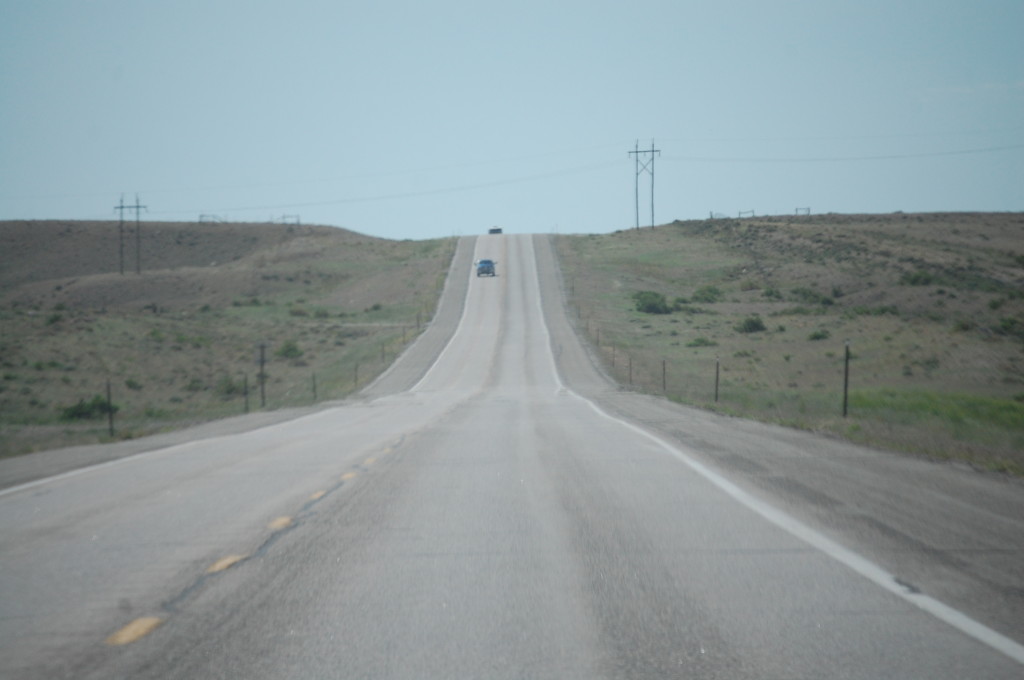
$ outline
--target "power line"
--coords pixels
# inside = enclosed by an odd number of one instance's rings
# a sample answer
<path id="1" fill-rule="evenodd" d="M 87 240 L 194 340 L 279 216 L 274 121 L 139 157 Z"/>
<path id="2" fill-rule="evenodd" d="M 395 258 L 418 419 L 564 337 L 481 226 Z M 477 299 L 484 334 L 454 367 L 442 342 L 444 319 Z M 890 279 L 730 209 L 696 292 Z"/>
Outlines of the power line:
<path id="1" fill-rule="evenodd" d="M 537 174 L 473 184 L 410 192 L 333 199 L 318 201 L 265 205 L 222 207 L 205 210 L 201 212 L 227 212 L 265 210 L 277 210 L 312 207 L 413 198 L 477 190 L 501 186 L 535 181 L 557 177 L 581 174 L 618 165 L 617 161 L 608 161 L 589 165 Z M 168 210 L 151 212 L 150 214 L 173 214 L 197 212 L 194 208 L 189 210 Z"/>
<path id="2" fill-rule="evenodd" d="M 482 166 L 518 163 L 525 161 L 538 160 L 572 153 L 602 151 L 615 147 L 618 143 L 606 143 L 592 146 L 543 152 L 516 156 L 493 158 L 475 161 L 456 162 L 443 165 L 417 167 L 404 169 L 359 173 L 327 178 L 313 178 L 291 181 L 270 181 L 198 186 L 184 186 L 165 188 L 150 188 L 144 190 L 150 194 L 192 193 L 246 189 L 260 189 L 283 188 L 321 184 L 332 184 L 357 180 L 385 178 L 421 174 L 436 174 L 444 171 L 473 168 Z M 87 198 L 105 195 L 103 191 L 89 193 L 18 195 L 0 193 L 0 199 L 48 200 L 70 198 Z M 502 180 L 514 183 L 520 179 Z M 579 169 L 571 169 L 563 172 L 574 172 Z"/>
<path id="3" fill-rule="evenodd" d="M 786 158 L 780 157 L 664 157 L 666 161 L 677 162 L 734 163 L 806 163 L 829 162 L 844 162 L 911 159 L 978 154 L 1024 149 L 1024 144 L 994 147 L 909 154 L 890 154 L 866 156 L 799 157 Z"/>
<path id="4" fill-rule="evenodd" d="M 844 141 L 886 140 L 905 139 L 942 138 L 973 136 L 983 136 L 1014 134 L 1024 132 L 1024 126 L 1019 125 L 1010 127 L 966 130 L 956 130 L 925 132 L 900 132 L 884 134 L 849 134 L 778 136 L 740 137 L 707 137 L 671 138 L 666 141 L 688 144 L 716 142 L 745 143 L 776 142 L 811 142 Z"/>

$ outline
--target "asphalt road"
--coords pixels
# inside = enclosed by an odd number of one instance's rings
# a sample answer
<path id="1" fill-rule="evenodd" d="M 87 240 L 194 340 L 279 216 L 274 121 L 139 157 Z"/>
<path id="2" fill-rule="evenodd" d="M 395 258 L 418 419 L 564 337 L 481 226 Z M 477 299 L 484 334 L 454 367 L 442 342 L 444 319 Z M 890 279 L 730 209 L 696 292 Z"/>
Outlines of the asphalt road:
<path id="1" fill-rule="evenodd" d="M 69 452 L 55 452 L 0 472 L 10 485 L 0 493 L 0 678 L 1019 678 L 1024 676 L 1024 497 L 1020 483 L 955 467 L 859 448 L 810 435 L 711 415 L 614 388 L 596 369 L 562 309 L 556 267 L 547 238 L 505 235 L 462 240 L 439 314 L 423 337 L 359 399 L 288 417 L 258 416 L 123 450 L 92 450 L 87 468 Z M 476 279 L 470 264 L 481 256 L 497 260 L 499 277 Z"/>

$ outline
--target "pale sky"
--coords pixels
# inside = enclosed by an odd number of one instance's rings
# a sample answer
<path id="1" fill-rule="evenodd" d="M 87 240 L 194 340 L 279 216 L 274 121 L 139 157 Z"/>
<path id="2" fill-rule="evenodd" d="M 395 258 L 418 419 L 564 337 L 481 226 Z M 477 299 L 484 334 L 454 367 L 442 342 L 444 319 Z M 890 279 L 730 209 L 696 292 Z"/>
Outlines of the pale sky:
<path id="1" fill-rule="evenodd" d="M 418 239 L 480 233 L 496 225 L 511 233 L 603 233 L 636 225 L 634 145 L 661 150 L 654 160 L 655 223 L 753 211 L 758 215 L 810 212 L 1024 211 L 1024 0 L 502 0 L 278 0 L 0 0 L 0 219 L 115 219 L 119 197 L 147 205 L 144 220 L 195 221 L 207 214 L 233 222 L 297 216 L 302 223 L 334 225 L 381 237 Z M 640 171 L 640 224 L 650 225 L 650 173 Z"/>

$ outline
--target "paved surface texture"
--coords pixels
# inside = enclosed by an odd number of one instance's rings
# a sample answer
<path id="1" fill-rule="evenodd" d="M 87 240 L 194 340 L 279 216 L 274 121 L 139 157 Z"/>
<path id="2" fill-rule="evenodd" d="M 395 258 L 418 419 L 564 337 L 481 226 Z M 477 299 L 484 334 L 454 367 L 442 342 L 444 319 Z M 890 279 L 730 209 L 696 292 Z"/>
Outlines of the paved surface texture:
<path id="1" fill-rule="evenodd" d="M 712 415 L 617 389 L 600 374 L 564 314 L 556 264 L 547 238 L 505 235 L 463 240 L 432 328 L 359 398 L 274 422 L 229 423 L 130 452 L 96 453 L 100 465 L 79 468 L 50 453 L 51 476 L 21 471 L 18 483 L 0 492 L 0 677 L 25 678 L 1019 678 L 1024 672 L 1024 496 L 1018 483 L 964 469 L 859 448 L 802 433 Z M 498 277 L 476 279 L 470 263 L 484 256 L 498 261 Z"/>

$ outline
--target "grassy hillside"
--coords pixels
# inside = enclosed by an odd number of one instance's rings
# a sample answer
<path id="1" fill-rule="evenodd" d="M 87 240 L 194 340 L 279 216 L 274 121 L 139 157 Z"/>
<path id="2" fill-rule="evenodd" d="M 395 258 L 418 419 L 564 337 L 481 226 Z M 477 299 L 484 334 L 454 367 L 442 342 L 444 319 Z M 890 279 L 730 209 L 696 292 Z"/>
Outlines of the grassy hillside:
<path id="1" fill-rule="evenodd" d="M 453 239 L 397 243 L 329 227 L 259 224 L 142 223 L 138 260 L 133 223 L 124 238 L 124 270 L 121 274 L 121 239 L 117 222 L 33 221 L 0 224 L 0 455 L 109 439 L 104 401 L 109 380 L 115 408 L 115 438 L 134 437 L 203 420 L 243 413 L 248 382 L 250 409 L 260 409 L 259 366 L 260 345 L 264 346 L 266 408 L 303 405 L 348 394 L 378 375 L 433 314 L 454 247 Z"/>
<path id="2" fill-rule="evenodd" d="M 630 230 L 606 236 L 561 236 L 558 249 L 580 328 L 598 348 L 608 370 L 622 383 L 686 403 L 731 414 L 837 435 L 860 443 L 966 461 L 986 468 L 1024 473 L 1024 214 L 896 214 L 886 215 L 832 215 L 677 222 L 654 229 Z M 850 348 L 848 416 L 842 416 L 846 342 Z M 716 366 L 719 398 L 715 401 Z"/>

